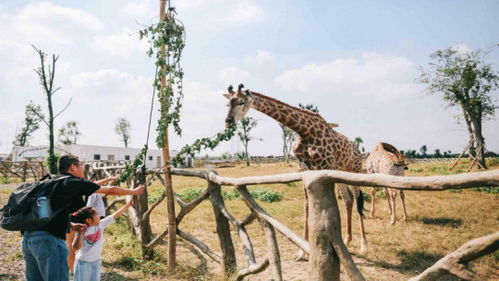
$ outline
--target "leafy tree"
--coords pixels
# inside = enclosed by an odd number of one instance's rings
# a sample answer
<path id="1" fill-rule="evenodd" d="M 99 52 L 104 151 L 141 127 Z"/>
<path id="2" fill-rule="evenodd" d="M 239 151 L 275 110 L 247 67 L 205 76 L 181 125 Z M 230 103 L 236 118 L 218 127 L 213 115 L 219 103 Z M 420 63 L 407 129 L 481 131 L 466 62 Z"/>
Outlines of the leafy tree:
<path id="1" fill-rule="evenodd" d="M 309 110 L 316 113 L 319 113 L 318 107 L 312 104 L 306 104 L 306 105 L 299 103 L 299 107 L 303 109 Z"/>
<path id="2" fill-rule="evenodd" d="M 131 138 L 130 133 L 131 125 L 130 121 L 126 118 L 122 117 L 117 119 L 114 129 L 115 133 L 119 135 L 124 144 L 125 148 L 127 148 Z"/>
<path id="3" fill-rule="evenodd" d="M 26 104 L 24 125 L 16 136 L 13 145 L 18 146 L 24 146 L 28 144 L 32 134 L 38 129 L 39 129 L 40 119 L 38 116 L 43 116 L 42 110 L 40 106 L 33 104 L 30 100 L 30 102 L 27 106 Z"/>
<path id="4" fill-rule="evenodd" d="M 34 70 L 38 75 L 42 87 L 47 98 L 48 112 L 48 118 L 35 110 L 29 110 L 34 114 L 38 116 L 47 126 L 49 130 L 49 145 L 47 161 L 50 174 L 57 174 L 57 157 L 54 150 L 54 120 L 71 104 L 71 99 L 67 104 L 60 112 L 54 114 L 54 109 L 52 103 L 52 97 L 61 87 L 54 88 L 55 69 L 58 58 L 54 53 L 52 56 L 52 63 L 47 65 L 46 64 L 46 53 L 33 46 L 40 58 L 40 67 Z"/>
<path id="5" fill-rule="evenodd" d="M 480 50 L 472 51 L 466 53 L 460 52 L 455 48 L 448 48 L 443 50 L 439 50 L 430 55 L 431 61 L 427 70 L 421 70 L 420 82 L 427 85 L 427 90 L 433 94 L 438 93 L 442 95 L 444 101 L 450 106 L 459 106 L 469 134 L 468 138 L 472 148 L 470 151 L 474 155 L 476 148 L 476 156 L 479 163 L 486 169 L 484 153 L 485 149 L 485 141 L 483 136 L 482 127 L 483 122 L 494 117 L 497 106 L 495 105 L 491 95 L 492 92 L 498 89 L 499 85 L 499 75 L 493 70 L 491 65 L 484 62 L 484 57 L 486 53 Z"/>
<path id="6" fill-rule="evenodd" d="M 289 163 L 289 159 L 292 147 L 293 142 L 297 139 L 297 135 L 294 131 L 287 127 L 279 123 L 279 125 L 282 131 L 283 149 L 283 154 L 285 158 L 287 163 Z"/>
<path id="7" fill-rule="evenodd" d="M 437 158 L 442 158 L 442 153 L 441 155 L 440 149 L 435 149 L 434 153 L 434 157 Z"/>
<path id="8" fill-rule="evenodd" d="M 357 137 L 354 139 L 354 143 L 358 149 L 362 151 L 363 153 L 365 150 L 365 148 L 360 146 L 362 143 L 363 145 L 363 141 L 361 137 L 359 137 L 361 136 Z"/>
<path id="9" fill-rule="evenodd" d="M 426 157 L 427 153 L 426 155 L 427 150 L 427 146 L 425 145 L 424 145 L 419 149 L 423 157 Z"/>
<path id="10" fill-rule="evenodd" d="M 59 140 L 62 144 L 67 145 L 77 144 L 78 139 L 81 135 L 81 132 L 77 126 L 77 122 L 75 121 L 69 121 L 61 128 L 60 128 L 58 132 L 59 136 Z"/>
<path id="11" fill-rule="evenodd" d="M 250 164 L 249 160 L 248 147 L 249 142 L 253 139 L 250 135 L 250 131 L 254 128 L 255 128 L 257 124 L 257 120 L 251 117 L 245 117 L 240 120 L 237 133 L 240 139 L 243 144 L 245 150 L 246 162 L 247 166 L 251 165 Z"/>

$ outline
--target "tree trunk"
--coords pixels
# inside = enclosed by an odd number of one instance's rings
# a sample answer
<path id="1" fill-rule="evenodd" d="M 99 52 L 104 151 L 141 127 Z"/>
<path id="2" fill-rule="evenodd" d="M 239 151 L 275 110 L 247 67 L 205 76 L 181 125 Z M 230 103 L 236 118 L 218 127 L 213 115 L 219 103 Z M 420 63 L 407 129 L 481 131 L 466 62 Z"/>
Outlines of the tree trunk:
<path id="1" fill-rule="evenodd" d="M 245 143 L 245 147 L 246 161 L 246 165 L 249 166 L 250 166 L 249 156 L 248 151 L 248 143 Z"/>
<path id="2" fill-rule="evenodd" d="M 49 154 L 48 158 L 49 172 L 52 174 L 56 174 L 58 173 L 56 161 L 57 161 L 54 151 L 54 122 L 53 109 L 51 95 L 53 94 L 49 92 L 47 92 L 47 97 L 49 113 L 49 148 L 48 152 Z"/>
<path id="3" fill-rule="evenodd" d="M 463 117 L 465 121 L 468 133 L 469 144 L 470 142 L 471 144 L 471 146 L 469 148 L 469 153 L 474 157 L 476 154 L 475 143 L 475 139 L 473 130 L 472 123 L 470 119 L 469 115 L 466 111 L 464 106 L 462 104 L 463 116 Z"/>
<path id="4" fill-rule="evenodd" d="M 145 247 L 153 240 L 152 228 L 151 229 L 149 216 L 145 217 L 144 218 L 144 214 L 149 210 L 148 203 L 148 195 L 147 189 L 140 195 L 136 196 L 135 205 L 131 208 L 129 208 L 129 215 L 130 219 L 133 229 L 142 245 L 142 255 L 144 260 L 148 260 L 152 258 L 152 248 Z M 134 186 L 136 187 L 142 184 L 146 184 L 146 176 L 142 172 L 138 172 L 134 178 Z"/>
<path id="5" fill-rule="evenodd" d="M 485 158 L 485 141 L 482 132 L 481 121 L 476 121 L 478 122 L 474 122 L 475 132 L 476 152 L 476 157 L 478 162 L 483 168 L 487 169 Z"/>

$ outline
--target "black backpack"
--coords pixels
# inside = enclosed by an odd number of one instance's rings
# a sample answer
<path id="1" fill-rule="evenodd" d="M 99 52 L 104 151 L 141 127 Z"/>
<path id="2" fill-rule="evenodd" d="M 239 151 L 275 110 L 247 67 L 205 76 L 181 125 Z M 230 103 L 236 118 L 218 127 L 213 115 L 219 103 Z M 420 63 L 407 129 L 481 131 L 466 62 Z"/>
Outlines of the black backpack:
<path id="1" fill-rule="evenodd" d="M 55 188 L 55 182 L 68 178 L 69 176 L 53 177 L 48 174 L 38 181 L 33 183 L 26 183 L 16 188 L 9 198 L 7 203 L 0 211 L 0 224 L 2 228 L 12 231 L 32 231 L 40 229 L 51 221 L 63 208 L 56 210 L 49 210 L 49 216 L 45 218 L 40 218 L 37 199 L 41 197 L 46 197 L 48 200 L 48 207 L 51 209 L 50 201 L 53 195 Z"/>

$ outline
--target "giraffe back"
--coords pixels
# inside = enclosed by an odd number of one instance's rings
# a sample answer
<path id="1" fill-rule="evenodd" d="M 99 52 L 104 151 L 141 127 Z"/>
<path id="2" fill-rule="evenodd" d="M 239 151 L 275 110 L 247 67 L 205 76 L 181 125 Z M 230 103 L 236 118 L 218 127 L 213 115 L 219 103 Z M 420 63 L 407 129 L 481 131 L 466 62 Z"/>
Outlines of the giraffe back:
<path id="1" fill-rule="evenodd" d="M 386 143 L 380 142 L 370 154 L 366 161 L 367 173 L 383 173 L 392 175 L 403 176 L 405 170 L 407 166 L 404 158 L 400 151 L 396 149 L 393 145 Z"/>

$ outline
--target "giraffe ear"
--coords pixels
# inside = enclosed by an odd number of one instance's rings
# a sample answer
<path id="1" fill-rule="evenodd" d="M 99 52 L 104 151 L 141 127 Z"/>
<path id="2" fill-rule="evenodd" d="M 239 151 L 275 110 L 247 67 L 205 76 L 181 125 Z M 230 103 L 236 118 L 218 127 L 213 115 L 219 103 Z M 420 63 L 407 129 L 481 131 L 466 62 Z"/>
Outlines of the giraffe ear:
<path id="1" fill-rule="evenodd" d="M 246 89 L 244 92 L 247 97 L 251 97 L 252 95 L 249 89 Z"/>
<path id="2" fill-rule="evenodd" d="M 232 94 L 233 92 L 234 94 L 233 87 L 231 84 L 228 88 L 228 92 Z"/>
<path id="3" fill-rule="evenodd" d="M 228 99 L 230 99 L 230 95 L 225 93 L 226 94 L 223 94 L 224 97 Z"/>

